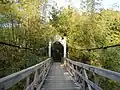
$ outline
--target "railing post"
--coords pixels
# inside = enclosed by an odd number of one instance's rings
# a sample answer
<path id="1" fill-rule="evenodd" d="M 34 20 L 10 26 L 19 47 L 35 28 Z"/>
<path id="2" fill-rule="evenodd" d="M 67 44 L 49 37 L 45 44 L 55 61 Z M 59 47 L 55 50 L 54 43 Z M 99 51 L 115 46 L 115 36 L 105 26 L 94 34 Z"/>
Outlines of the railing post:
<path id="1" fill-rule="evenodd" d="M 30 83 L 30 76 L 28 76 L 26 80 L 26 89 L 29 85 Z"/>
<path id="2" fill-rule="evenodd" d="M 43 82 L 45 77 L 46 71 L 46 63 L 44 63 L 43 68 L 43 76 L 42 80 Z"/>
<path id="3" fill-rule="evenodd" d="M 78 80 L 78 76 L 75 72 L 75 79 L 77 83 Z M 75 70 L 78 71 L 77 65 L 75 65 Z"/>
<path id="4" fill-rule="evenodd" d="M 83 79 L 79 76 L 78 78 L 78 82 L 82 84 Z M 82 73 L 82 68 L 79 68 L 78 73 L 79 71 L 81 75 Z"/>
<path id="5" fill-rule="evenodd" d="M 86 84 L 85 86 L 85 82 L 82 78 L 82 90 L 85 90 Z M 84 69 L 82 67 L 82 76 L 84 76 Z"/>
<path id="6" fill-rule="evenodd" d="M 66 67 L 67 61 L 65 57 L 64 60 L 63 58 L 65 69 Z"/>
<path id="7" fill-rule="evenodd" d="M 37 87 L 38 83 L 38 70 L 35 71 L 34 80 L 34 87 Z"/>

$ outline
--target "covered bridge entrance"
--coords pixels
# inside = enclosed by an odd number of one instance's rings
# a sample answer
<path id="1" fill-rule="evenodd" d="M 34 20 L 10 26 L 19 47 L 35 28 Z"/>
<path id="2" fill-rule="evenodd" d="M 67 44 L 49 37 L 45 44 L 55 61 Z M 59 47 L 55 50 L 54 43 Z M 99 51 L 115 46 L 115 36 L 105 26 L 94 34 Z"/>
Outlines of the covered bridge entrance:
<path id="1" fill-rule="evenodd" d="M 49 43 L 49 57 L 52 57 L 54 62 L 61 62 L 62 58 L 64 57 L 65 59 L 66 55 L 66 50 L 67 52 L 66 47 L 66 38 L 65 36 L 62 40 L 62 37 L 58 35 L 56 35 L 53 42 L 51 40 Z"/>

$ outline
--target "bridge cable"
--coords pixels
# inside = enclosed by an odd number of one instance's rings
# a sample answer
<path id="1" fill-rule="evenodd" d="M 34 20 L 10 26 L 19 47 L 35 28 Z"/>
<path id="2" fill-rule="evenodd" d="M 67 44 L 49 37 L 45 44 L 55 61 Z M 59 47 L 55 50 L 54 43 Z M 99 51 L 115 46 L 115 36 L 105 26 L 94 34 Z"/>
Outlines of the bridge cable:
<path id="1" fill-rule="evenodd" d="M 33 52 L 34 51 L 43 50 L 47 48 L 48 46 L 37 49 L 24 47 L 12 44 L 4 42 L 0 42 L 1 46 L 2 45 L 13 47 L 20 49 L 23 49 L 28 50 Z M 35 52 L 33 53 L 35 54 L 39 54 Z"/>
<path id="2" fill-rule="evenodd" d="M 85 48 L 81 49 L 79 48 L 75 48 L 70 46 L 68 47 L 78 50 L 83 51 L 87 50 L 88 51 L 100 49 L 104 49 L 116 47 L 120 46 L 120 44 L 116 44 L 114 45 L 104 46 L 100 47 L 90 48 L 83 49 Z"/>

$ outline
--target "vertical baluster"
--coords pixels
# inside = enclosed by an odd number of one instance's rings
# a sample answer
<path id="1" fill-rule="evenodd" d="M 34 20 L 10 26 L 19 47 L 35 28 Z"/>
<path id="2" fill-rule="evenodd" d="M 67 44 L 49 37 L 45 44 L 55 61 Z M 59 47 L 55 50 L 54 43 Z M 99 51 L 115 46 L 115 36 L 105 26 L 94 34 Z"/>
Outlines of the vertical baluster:
<path id="1" fill-rule="evenodd" d="M 65 69 L 67 69 L 67 60 L 65 58 L 64 63 Z"/>
<path id="2" fill-rule="evenodd" d="M 85 78 L 89 80 L 85 69 L 83 69 L 84 74 Z M 87 85 L 89 90 L 92 90 L 90 85 L 88 83 Z"/>
<path id="3" fill-rule="evenodd" d="M 78 82 L 81 83 L 82 79 L 79 75 L 78 78 Z M 81 69 L 79 71 L 81 75 L 82 73 L 82 68 L 78 68 Z"/>
<path id="4" fill-rule="evenodd" d="M 71 66 L 69 65 L 69 61 L 66 62 L 67 63 L 67 66 L 66 66 L 67 70 L 70 72 L 69 66 Z M 69 65 L 69 66 L 68 65 Z"/>
<path id="5" fill-rule="evenodd" d="M 82 90 L 85 90 L 85 82 L 82 78 Z M 84 70 L 83 72 L 84 69 L 82 67 L 82 76 L 84 76 Z"/>
<path id="6" fill-rule="evenodd" d="M 64 65 L 66 69 L 66 67 L 67 61 L 64 59 Z"/>
<path id="7" fill-rule="evenodd" d="M 26 80 L 26 89 L 29 85 L 30 83 L 30 76 L 28 76 Z"/>
<path id="8" fill-rule="evenodd" d="M 34 85 L 33 83 L 34 86 L 33 87 L 37 88 L 38 82 L 38 70 L 35 71 L 34 80 Z"/>
<path id="9" fill-rule="evenodd" d="M 43 69 L 43 74 L 42 83 L 44 81 L 45 75 L 46 71 L 45 73 L 46 66 L 45 68 L 45 64 L 44 62 Z"/>
<path id="10" fill-rule="evenodd" d="M 48 62 L 44 64 L 44 73 L 45 71 L 44 79 L 47 73 L 47 64 Z"/>
<path id="11" fill-rule="evenodd" d="M 68 68 L 69 63 L 70 62 L 66 61 L 66 69 L 69 73 L 69 66 Z"/>
<path id="12" fill-rule="evenodd" d="M 49 64 L 49 60 L 46 64 L 46 71 L 45 69 L 46 73 L 46 75 L 48 70 Z"/>
<path id="13" fill-rule="evenodd" d="M 75 79 L 77 83 L 78 80 L 78 76 L 75 72 Z M 78 70 L 78 66 L 76 64 L 75 68 L 77 72 Z"/>
<path id="14" fill-rule="evenodd" d="M 48 72 L 48 70 L 50 66 L 50 62 L 49 60 L 46 64 L 46 75 Z"/>

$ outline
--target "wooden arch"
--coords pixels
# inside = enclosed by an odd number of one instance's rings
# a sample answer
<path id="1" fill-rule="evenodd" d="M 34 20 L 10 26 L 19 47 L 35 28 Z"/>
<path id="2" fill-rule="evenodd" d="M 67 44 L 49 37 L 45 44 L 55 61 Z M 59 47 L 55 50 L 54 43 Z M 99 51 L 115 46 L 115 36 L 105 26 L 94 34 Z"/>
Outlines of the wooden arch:
<path id="1" fill-rule="evenodd" d="M 49 41 L 49 57 L 53 56 L 52 55 L 52 45 L 56 42 L 62 43 L 61 44 L 63 47 L 63 56 L 65 59 L 66 55 L 66 37 L 65 37 L 62 39 L 60 35 L 58 39 L 58 35 L 56 35 L 55 38 L 57 37 L 57 39 L 56 39 L 52 42 L 53 41 Z"/>

